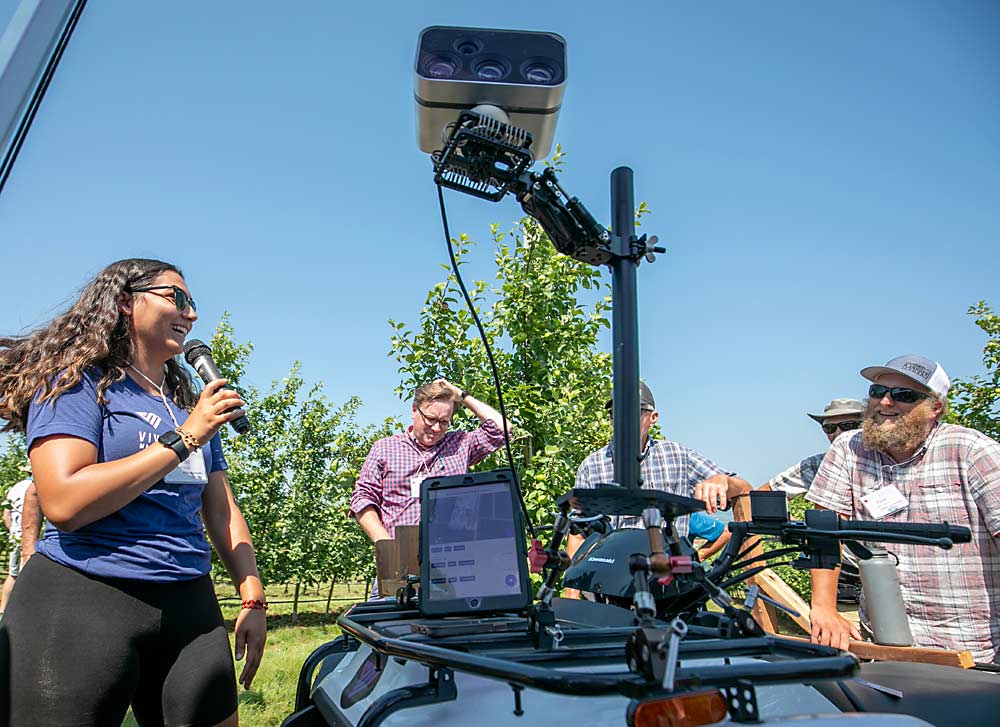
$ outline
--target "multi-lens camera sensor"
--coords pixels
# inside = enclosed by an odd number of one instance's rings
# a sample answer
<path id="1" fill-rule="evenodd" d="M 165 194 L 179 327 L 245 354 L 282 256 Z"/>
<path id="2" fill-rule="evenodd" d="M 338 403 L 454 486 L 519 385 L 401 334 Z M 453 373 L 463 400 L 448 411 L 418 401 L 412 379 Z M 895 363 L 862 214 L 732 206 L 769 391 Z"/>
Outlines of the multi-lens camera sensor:
<path id="1" fill-rule="evenodd" d="M 511 125 L 528 131 L 532 137 L 532 150 L 537 159 L 549 153 L 566 82 L 566 42 L 555 33 L 433 26 L 421 31 L 415 61 L 415 97 L 417 110 L 418 144 L 422 151 L 432 153 L 442 147 L 442 131 L 456 120 L 460 112 L 480 106 L 496 107 L 506 114 Z"/>

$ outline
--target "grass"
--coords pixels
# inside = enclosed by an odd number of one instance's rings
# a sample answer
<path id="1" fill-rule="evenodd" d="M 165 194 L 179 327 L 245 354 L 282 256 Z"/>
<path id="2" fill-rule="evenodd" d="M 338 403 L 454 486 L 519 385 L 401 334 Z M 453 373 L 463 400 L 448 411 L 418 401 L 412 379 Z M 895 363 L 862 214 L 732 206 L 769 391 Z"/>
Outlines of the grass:
<path id="1" fill-rule="evenodd" d="M 267 642 L 261 664 L 250 690 L 239 689 L 239 711 L 241 727 L 274 727 L 292 712 L 298 675 L 304 659 L 318 646 L 337 637 L 340 633 L 334 622 L 339 611 L 364 597 L 364 587 L 356 584 L 349 587 L 337 586 L 334 591 L 330 615 L 326 615 L 326 598 L 329 586 L 301 594 L 297 623 L 292 623 L 291 589 L 284 595 L 281 587 L 269 589 L 268 630 Z M 219 584 L 216 588 L 232 644 L 235 619 L 239 611 L 239 601 L 233 597 L 232 587 L 227 584 Z M 138 727 L 130 711 L 121 727 Z M 237 677 L 242 669 L 242 662 L 235 662 Z"/>

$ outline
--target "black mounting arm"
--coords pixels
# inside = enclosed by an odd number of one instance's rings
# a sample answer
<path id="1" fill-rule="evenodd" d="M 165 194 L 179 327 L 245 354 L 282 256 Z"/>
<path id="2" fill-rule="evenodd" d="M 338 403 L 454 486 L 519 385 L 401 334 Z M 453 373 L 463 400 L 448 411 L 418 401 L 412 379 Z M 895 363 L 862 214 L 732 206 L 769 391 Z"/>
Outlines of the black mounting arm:
<path id="1" fill-rule="evenodd" d="M 539 539 L 531 539 L 531 549 L 528 555 L 531 573 L 545 573 L 544 581 L 537 594 L 538 603 L 548 606 L 556 591 L 561 574 L 569 565 L 570 559 L 567 553 L 562 549 L 563 541 L 570 531 L 571 525 L 571 519 L 568 514 L 568 504 L 563 504 L 556 516 L 552 531 L 552 537 L 547 547 L 543 547 Z"/>
<path id="2" fill-rule="evenodd" d="M 608 230 L 597 221 L 577 197 L 570 197 L 558 182 L 554 168 L 548 166 L 541 173 L 533 172 L 524 174 L 512 191 L 518 198 L 524 211 L 538 221 L 546 232 L 559 252 L 580 261 L 594 265 L 610 264 L 616 255 L 612 248 L 612 237 Z M 635 239 L 626 257 L 636 262 L 644 258 L 652 262 L 654 254 L 665 252 L 664 248 L 656 246 L 657 238 L 644 236 Z"/>
<path id="3" fill-rule="evenodd" d="M 554 169 L 548 166 L 542 173 L 528 173 L 521 179 L 515 194 L 521 203 L 522 209 L 541 224 L 559 252 L 592 265 L 606 264 L 611 260 L 610 233 L 595 220 L 578 198 L 569 198 L 558 183 Z"/>
<path id="4" fill-rule="evenodd" d="M 492 201 L 498 201 L 508 194 L 515 195 L 525 213 L 538 220 L 560 253 L 593 265 L 610 264 L 616 255 L 612 248 L 612 237 L 608 229 L 600 224 L 577 197 L 570 197 L 559 184 L 554 167 L 547 167 L 541 172 L 528 171 L 535 160 L 530 149 L 531 136 L 528 132 L 503 121 L 471 111 L 464 111 L 450 128 L 444 148 L 432 156 L 435 172 L 435 182 L 446 187 Z M 657 239 L 644 236 L 635 240 L 625 256 L 637 262 L 642 258 L 666 251 L 656 245 Z"/>

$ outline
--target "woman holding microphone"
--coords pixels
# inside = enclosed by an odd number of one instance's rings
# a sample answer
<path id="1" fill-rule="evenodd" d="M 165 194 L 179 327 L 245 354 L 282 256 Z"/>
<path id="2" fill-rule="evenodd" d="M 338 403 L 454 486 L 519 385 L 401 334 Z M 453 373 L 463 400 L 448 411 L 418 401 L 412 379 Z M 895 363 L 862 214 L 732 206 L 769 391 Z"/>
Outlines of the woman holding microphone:
<path id="1" fill-rule="evenodd" d="M 39 502 L 49 524 L 34 556 L 22 571 L 0 629 L 0 715 L 9 715 L 10 725 L 120 725 L 129 704 L 140 725 L 238 725 L 235 677 L 226 630 L 209 575 L 211 564 L 207 534 L 240 591 L 243 606 L 235 626 L 236 658 L 247 657 L 239 681 L 248 689 L 260 662 L 266 636 L 265 598 L 247 525 L 231 493 L 218 430 L 243 413 L 240 395 L 213 381 L 197 395 L 187 372 L 176 359 L 197 316 L 194 301 L 179 268 L 157 260 L 127 259 L 110 264 L 89 283 L 69 310 L 27 336 L 0 338 L 0 413 L 10 428 L 25 431 Z"/>

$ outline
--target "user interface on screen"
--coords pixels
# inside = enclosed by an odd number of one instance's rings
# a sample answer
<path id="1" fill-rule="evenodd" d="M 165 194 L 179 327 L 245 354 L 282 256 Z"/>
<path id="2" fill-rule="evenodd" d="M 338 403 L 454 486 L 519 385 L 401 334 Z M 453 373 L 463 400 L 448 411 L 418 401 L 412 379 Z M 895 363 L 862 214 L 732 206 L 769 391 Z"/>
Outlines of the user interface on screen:
<path id="1" fill-rule="evenodd" d="M 503 482 L 428 490 L 429 510 L 425 511 L 423 527 L 427 529 L 427 547 L 429 551 L 429 581 L 424 595 L 432 600 L 473 599 L 495 596 L 516 596 L 522 593 L 517 540 L 523 537 L 517 530 L 511 487 Z"/>

